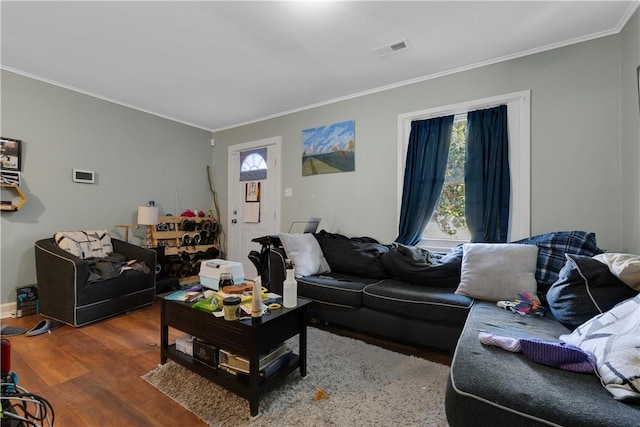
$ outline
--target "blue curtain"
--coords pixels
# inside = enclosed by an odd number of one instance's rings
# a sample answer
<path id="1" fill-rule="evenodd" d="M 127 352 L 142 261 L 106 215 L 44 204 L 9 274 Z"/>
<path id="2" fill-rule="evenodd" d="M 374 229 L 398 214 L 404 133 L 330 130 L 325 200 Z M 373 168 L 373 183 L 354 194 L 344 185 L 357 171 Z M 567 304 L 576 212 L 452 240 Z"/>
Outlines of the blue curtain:
<path id="1" fill-rule="evenodd" d="M 439 200 L 444 181 L 454 115 L 425 120 L 412 121 L 406 160 L 399 230 L 399 235 L 396 239 L 396 242 L 408 245 L 414 245 L 419 242 L 426 227 L 430 220 Z"/>
<path id="2" fill-rule="evenodd" d="M 508 138 L 507 105 L 502 105 L 494 108 L 469 112 L 467 118 L 467 149 L 465 165 L 465 215 L 472 242 L 485 242 L 489 243 L 506 242 L 509 222 L 510 178 L 508 155 Z"/>

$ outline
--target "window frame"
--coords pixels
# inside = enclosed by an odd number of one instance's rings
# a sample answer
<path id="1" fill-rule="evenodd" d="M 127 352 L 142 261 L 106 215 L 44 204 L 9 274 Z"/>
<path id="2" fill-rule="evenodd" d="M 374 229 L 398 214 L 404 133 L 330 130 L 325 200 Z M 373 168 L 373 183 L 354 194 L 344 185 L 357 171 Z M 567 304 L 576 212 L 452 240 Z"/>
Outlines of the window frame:
<path id="1" fill-rule="evenodd" d="M 531 180 L 530 161 L 530 102 L 531 90 L 526 90 L 501 95 L 473 100 L 406 113 L 398 115 L 398 162 L 397 205 L 397 224 L 399 224 L 402 199 L 405 166 L 407 150 L 412 121 L 426 119 L 448 115 L 462 114 L 475 110 L 495 107 L 506 103 L 508 110 L 509 156 L 511 185 L 510 220 L 508 232 L 508 240 L 512 241 L 522 239 L 530 236 L 530 184 Z M 460 240 L 422 238 L 417 245 L 433 251 L 446 251 L 460 244 Z"/>

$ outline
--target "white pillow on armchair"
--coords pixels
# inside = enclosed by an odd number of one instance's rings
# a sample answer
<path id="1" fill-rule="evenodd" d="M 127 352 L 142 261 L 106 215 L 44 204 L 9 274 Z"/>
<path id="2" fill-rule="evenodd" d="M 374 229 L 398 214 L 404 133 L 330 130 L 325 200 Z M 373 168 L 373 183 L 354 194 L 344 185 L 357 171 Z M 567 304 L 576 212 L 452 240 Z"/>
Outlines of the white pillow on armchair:
<path id="1" fill-rule="evenodd" d="M 104 257 L 113 252 L 113 248 L 110 236 L 107 230 L 83 230 L 85 231 L 65 232 L 57 232 L 54 236 L 54 240 L 58 247 L 82 259 L 93 257 Z"/>

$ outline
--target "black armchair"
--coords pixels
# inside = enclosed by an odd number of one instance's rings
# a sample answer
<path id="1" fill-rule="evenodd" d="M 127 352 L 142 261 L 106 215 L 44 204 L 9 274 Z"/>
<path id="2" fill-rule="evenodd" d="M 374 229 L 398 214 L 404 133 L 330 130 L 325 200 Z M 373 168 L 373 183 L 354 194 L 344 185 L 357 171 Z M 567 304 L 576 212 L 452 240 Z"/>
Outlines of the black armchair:
<path id="1" fill-rule="evenodd" d="M 114 252 L 135 260 L 144 262 L 149 269 L 148 273 L 137 270 L 126 270 L 116 277 L 107 280 L 89 283 L 89 261 L 80 258 L 58 247 L 53 238 L 41 239 L 35 243 L 35 254 L 40 313 L 45 316 L 78 327 L 141 307 L 153 303 L 155 298 L 155 276 L 156 254 L 153 250 L 146 249 L 118 239 L 111 239 Z"/>

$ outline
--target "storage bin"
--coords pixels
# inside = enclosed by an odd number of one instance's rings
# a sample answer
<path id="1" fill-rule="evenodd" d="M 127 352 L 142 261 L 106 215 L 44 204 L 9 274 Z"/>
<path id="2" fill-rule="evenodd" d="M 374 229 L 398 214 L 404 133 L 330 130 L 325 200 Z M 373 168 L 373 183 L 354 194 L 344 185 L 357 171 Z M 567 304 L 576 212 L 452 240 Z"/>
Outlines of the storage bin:
<path id="1" fill-rule="evenodd" d="M 219 281 L 221 273 L 231 273 L 235 284 L 240 284 L 244 282 L 245 277 L 242 263 L 218 259 L 213 259 L 211 260 L 203 260 L 201 263 L 199 276 L 201 285 L 204 287 L 216 290 L 219 290 Z"/>

